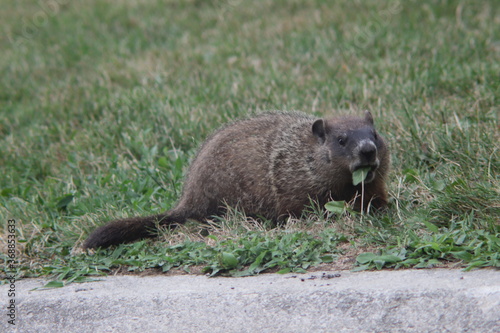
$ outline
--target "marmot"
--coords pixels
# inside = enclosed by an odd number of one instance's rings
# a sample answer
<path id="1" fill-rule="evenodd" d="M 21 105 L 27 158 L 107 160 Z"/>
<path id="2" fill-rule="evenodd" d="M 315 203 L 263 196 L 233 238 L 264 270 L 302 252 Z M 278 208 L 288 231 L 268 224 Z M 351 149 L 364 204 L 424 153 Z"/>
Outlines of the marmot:
<path id="1" fill-rule="evenodd" d="M 237 207 L 250 216 L 260 216 L 276 221 L 287 216 L 300 217 L 303 210 L 313 200 L 322 205 L 331 200 L 341 200 L 352 201 L 357 210 L 365 209 L 370 205 L 375 208 L 384 207 L 387 202 L 385 180 L 389 167 L 389 153 L 384 141 L 376 132 L 371 113 L 367 111 L 364 117 L 343 117 L 327 119 L 320 119 L 301 113 L 268 113 L 237 121 L 216 131 L 200 148 L 188 171 L 180 200 L 174 208 L 162 214 L 145 217 L 136 217 L 113 221 L 95 230 L 84 243 L 83 248 L 105 247 L 154 236 L 156 227 L 180 224 L 188 219 L 203 220 L 211 216 L 223 214 L 226 206 Z M 353 186 L 352 174 L 356 169 L 370 167 L 364 183 L 364 202 L 360 204 L 361 185 Z"/>

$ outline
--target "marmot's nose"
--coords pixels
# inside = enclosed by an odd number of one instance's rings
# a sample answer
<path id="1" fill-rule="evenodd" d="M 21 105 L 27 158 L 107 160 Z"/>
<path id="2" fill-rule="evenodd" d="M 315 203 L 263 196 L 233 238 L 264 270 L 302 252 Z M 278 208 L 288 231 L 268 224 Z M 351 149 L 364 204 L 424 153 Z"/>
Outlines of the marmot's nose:
<path id="1" fill-rule="evenodd" d="M 367 143 L 369 144 L 364 144 L 361 148 L 359 152 L 360 156 L 359 156 L 362 163 L 365 164 L 370 164 L 374 162 L 375 162 L 377 154 L 377 150 L 375 145 L 372 143 Z"/>

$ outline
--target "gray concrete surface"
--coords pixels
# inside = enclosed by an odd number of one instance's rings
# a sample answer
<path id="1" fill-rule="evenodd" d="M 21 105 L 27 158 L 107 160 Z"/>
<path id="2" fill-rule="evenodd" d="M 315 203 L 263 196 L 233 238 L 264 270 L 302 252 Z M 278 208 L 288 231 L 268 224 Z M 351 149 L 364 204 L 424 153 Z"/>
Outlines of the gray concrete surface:
<path id="1" fill-rule="evenodd" d="M 7 323 L 8 318 L 5 314 L 9 285 L 0 286 L 3 313 L 0 331 L 9 332 L 224 332 L 500 332 L 500 270 L 479 270 L 470 272 L 436 269 L 369 272 L 327 272 L 325 276 L 320 272 L 297 275 L 264 274 L 256 277 L 234 278 L 208 278 L 204 276 L 122 276 L 110 277 L 98 282 L 70 285 L 60 289 L 31 290 L 44 285 L 45 281 L 37 279 L 16 281 L 16 329 Z"/>

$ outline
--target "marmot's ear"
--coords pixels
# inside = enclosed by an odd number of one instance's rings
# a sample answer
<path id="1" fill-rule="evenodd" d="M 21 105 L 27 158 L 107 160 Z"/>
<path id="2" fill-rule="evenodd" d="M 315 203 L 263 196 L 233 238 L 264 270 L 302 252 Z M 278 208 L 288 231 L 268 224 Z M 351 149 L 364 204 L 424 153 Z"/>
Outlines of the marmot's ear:
<path id="1" fill-rule="evenodd" d="M 372 125 L 374 124 L 373 117 L 370 111 L 366 110 L 365 111 L 365 121 L 366 121 Z"/>
<path id="2" fill-rule="evenodd" d="M 318 138 L 320 143 L 324 143 L 326 139 L 326 125 L 324 120 L 323 119 L 319 119 L 315 121 L 312 126 L 312 131 L 314 135 Z"/>

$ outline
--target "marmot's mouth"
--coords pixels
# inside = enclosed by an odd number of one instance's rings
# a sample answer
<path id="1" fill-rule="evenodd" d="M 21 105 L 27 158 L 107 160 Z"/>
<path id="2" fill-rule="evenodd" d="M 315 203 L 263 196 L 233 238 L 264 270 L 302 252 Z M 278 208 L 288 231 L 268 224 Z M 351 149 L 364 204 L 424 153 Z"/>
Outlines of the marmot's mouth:
<path id="1" fill-rule="evenodd" d="M 375 173 L 379 166 L 379 160 L 377 159 L 374 163 L 366 165 L 367 164 L 360 164 L 352 165 L 351 168 L 351 173 L 359 169 L 366 168 L 370 168 L 365 178 L 364 183 L 369 183 L 374 180 L 376 173 Z"/>
<path id="2" fill-rule="evenodd" d="M 366 183 L 370 183 L 375 177 L 375 172 L 374 170 L 370 170 L 367 174 L 364 181 Z"/>

